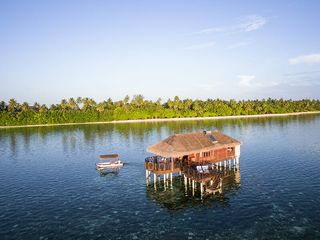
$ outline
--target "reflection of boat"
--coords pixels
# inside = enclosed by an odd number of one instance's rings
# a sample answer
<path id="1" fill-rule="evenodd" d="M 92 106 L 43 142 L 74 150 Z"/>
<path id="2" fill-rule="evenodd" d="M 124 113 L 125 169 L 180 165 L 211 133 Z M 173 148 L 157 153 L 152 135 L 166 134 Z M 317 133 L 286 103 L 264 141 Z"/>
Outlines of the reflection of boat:
<path id="1" fill-rule="evenodd" d="M 120 168 L 111 169 L 107 169 L 107 168 L 105 169 L 100 169 L 99 172 L 100 176 L 105 177 L 107 176 L 118 175 L 119 173 Z"/>
<path id="2" fill-rule="evenodd" d="M 117 170 L 121 168 L 124 164 L 123 162 L 119 160 L 119 155 L 117 154 L 110 154 L 108 155 L 100 155 L 100 162 L 96 164 L 96 168 L 99 170 L 108 169 L 113 169 Z M 108 159 L 117 159 L 113 161 L 103 161 Z"/>

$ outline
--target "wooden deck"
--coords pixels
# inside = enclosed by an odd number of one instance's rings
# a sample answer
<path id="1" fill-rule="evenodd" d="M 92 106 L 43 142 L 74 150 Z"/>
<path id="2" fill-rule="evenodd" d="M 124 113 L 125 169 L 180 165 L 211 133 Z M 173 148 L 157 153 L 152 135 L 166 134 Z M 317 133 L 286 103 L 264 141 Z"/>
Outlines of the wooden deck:
<path id="1" fill-rule="evenodd" d="M 145 162 L 145 170 L 147 170 L 155 174 L 159 175 L 173 173 L 179 173 L 181 170 L 181 166 L 180 168 L 181 163 L 179 162 L 162 162 L 158 163 L 150 162 Z"/>

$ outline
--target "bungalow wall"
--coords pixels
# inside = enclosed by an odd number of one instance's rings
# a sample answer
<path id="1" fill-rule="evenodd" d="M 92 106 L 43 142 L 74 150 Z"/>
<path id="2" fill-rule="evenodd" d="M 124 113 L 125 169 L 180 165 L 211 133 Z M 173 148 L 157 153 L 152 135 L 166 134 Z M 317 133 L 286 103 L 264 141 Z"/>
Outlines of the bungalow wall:
<path id="1" fill-rule="evenodd" d="M 227 147 L 209 151 L 197 153 L 192 154 L 188 155 L 188 162 L 203 162 L 201 161 L 210 162 L 217 162 L 226 160 L 231 159 L 236 157 L 236 150 L 239 151 L 239 150 L 235 148 L 239 147 L 241 146 L 237 146 L 235 147 Z"/>

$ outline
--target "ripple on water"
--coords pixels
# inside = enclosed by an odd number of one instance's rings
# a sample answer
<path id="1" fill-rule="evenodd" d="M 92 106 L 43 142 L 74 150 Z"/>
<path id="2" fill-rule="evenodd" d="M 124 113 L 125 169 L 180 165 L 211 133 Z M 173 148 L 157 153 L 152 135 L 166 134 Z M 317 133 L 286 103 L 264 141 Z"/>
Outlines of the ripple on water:
<path id="1" fill-rule="evenodd" d="M 0 165 L 0 235 L 8 239 L 320 239 L 319 227 L 320 205 L 320 149 L 318 139 L 320 117 L 302 117 L 297 118 L 265 119 L 226 121 L 205 121 L 150 124 L 83 126 L 13 130 L 0 135 L 1 148 Z M 143 167 L 143 160 L 146 156 L 145 147 L 175 132 L 184 132 L 215 128 L 216 127 L 242 141 L 240 165 L 240 185 L 226 190 L 223 196 L 205 200 L 187 197 L 183 194 L 184 188 L 172 191 L 171 196 L 177 196 L 173 202 L 166 198 L 153 198 L 145 184 L 145 173 Z M 94 169 L 98 154 L 106 152 L 117 152 L 127 164 L 117 175 L 111 174 L 102 176 Z M 160 191 L 155 196 L 162 196 Z"/>

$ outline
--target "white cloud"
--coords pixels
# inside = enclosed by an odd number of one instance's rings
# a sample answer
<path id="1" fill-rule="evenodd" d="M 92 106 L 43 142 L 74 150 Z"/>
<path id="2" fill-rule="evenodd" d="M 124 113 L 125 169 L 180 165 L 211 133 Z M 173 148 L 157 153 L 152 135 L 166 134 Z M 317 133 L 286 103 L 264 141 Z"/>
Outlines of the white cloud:
<path id="1" fill-rule="evenodd" d="M 240 79 L 239 84 L 239 85 L 243 86 L 250 87 L 253 85 L 255 77 L 254 75 L 238 75 L 237 77 Z"/>
<path id="2" fill-rule="evenodd" d="M 292 65 L 299 64 L 303 63 L 308 64 L 320 63 L 320 53 L 316 53 L 318 54 L 312 54 L 304 55 L 289 59 L 289 63 Z"/>
<path id="3" fill-rule="evenodd" d="M 205 49 L 213 47 L 215 44 L 215 42 L 208 42 L 206 43 L 205 43 L 194 45 L 189 46 L 185 47 L 185 50 L 192 50 Z"/>
<path id="4" fill-rule="evenodd" d="M 250 32 L 258 30 L 262 28 L 267 23 L 267 19 L 264 17 L 257 15 L 250 15 L 240 19 L 236 24 L 216 27 L 202 29 L 194 34 L 200 34 L 219 33 L 229 33 L 246 32 Z"/>
<path id="5" fill-rule="evenodd" d="M 239 26 L 239 29 L 243 30 L 244 32 L 248 32 L 255 31 L 262 28 L 266 23 L 267 21 L 264 17 L 256 15 L 252 15 L 244 18 L 243 23 L 242 22 Z"/>
<path id="6" fill-rule="evenodd" d="M 260 89 L 263 89 L 275 87 L 279 85 L 279 82 L 277 81 L 257 81 L 255 75 L 238 75 L 239 80 L 238 84 L 239 86 L 247 89 L 248 91 L 250 88 L 250 91 L 256 91 Z M 242 90 L 244 90 L 243 88 Z"/>

